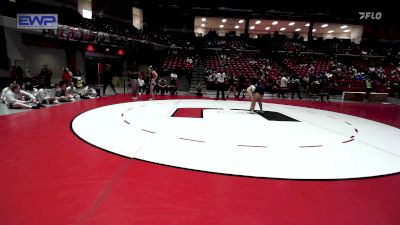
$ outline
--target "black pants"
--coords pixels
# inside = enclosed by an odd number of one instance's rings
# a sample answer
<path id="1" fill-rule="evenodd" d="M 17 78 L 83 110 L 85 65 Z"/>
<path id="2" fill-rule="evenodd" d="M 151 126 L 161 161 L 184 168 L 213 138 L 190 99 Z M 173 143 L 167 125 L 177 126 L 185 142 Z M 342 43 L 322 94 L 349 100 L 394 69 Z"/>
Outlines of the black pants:
<path id="1" fill-rule="evenodd" d="M 168 90 L 167 87 L 163 87 L 159 86 L 159 90 L 160 90 L 162 96 L 164 96 L 166 91 Z"/>
<path id="2" fill-rule="evenodd" d="M 103 96 L 105 93 L 106 89 L 109 84 L 113 90 L 116 95 L 117 93 L 113 84 L 111 80 L 109 81 L 105 81 L 103 92 Z"/>
<path id="3" fill-rule="evenodd" d="M 222 91 L 222 98 L 225 99 L 224 90 L 224 83 L 218 83 L 216 84 L 217 88 L 217 94 L 216 98 L 219 99 L 219 92 Z"/>
<path id="4" fill-rule="evenodd" d="M 277 97 L 280 97 L 282 95 L 283 98 L 285 98 L 285 93 L 287 89 L 287 87 L 280 87 L 279 90 Z"/>
<path id="5" fill-rule="evenodd" d="M 369 100 L 369 97 L 372 90 L 371 88 L 366 88 L 366 91 L 365 100 Z"/>
<path id="6" fill-rule="evenodd" d="M 300 90 L 298 86 L 293 86 L 291 92 L 292 90 L 292 94 L 291 98 L 294 99 L 294 96 L 296 92 L 297 94 L 299 99 L 302 99 L 300 92 Z"/>

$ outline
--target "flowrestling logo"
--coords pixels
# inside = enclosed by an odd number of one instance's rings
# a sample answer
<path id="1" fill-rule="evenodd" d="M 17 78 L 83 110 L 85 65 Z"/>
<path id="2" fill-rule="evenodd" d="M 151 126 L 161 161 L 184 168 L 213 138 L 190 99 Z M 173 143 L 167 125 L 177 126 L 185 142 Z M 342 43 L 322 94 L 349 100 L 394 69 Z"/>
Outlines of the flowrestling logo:
<path id="1" fill-rule="evenodd" d="M 380 12 L 359 12 L 359 17 L 360 15 L 359 19 L 365 19 L 363 20 L 367 19 L 380 20 L 382 17 L 382 13 Z"/>
<path id="2" fill-rule="evenodd" d="M 17 14 L 17 28 L 20 29 L 57 29 L 58 23 L 58 14 Z"/>

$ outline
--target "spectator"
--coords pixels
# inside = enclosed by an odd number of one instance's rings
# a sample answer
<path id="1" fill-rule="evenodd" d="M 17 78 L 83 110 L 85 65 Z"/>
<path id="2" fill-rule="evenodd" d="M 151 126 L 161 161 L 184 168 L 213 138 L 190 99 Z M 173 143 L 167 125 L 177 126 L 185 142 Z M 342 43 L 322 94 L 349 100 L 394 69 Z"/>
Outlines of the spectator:
<path id="1" fill-rule="evenodd" d="M 6 93 L 10 90 L 10 86 L 13 84 L 16 84 L 16 81 L 13 82 L 8 86 L 3 89 L 1 95 L 1 99 L 3 103 L 5 103 Z"/>
<path id="2" fill-rule="evenodd" d="M 279 98 L 281 94 L 283 98 L 287 98 L 285 97 L 285 93 L 286 91 L 288 86 L 288 82 L 287 78 L 283 75 L 280 80 L 280 84 L 279 88 L 280 87 L 278 95 Z"/>
<path id="3" fill-rule="evenodd" d="M 169 90 L 171 95 L 177 95 L 177 82 L 176 78 L 171 78 L 169 84 Z"/>
<path id="4" fill-rule="evenodd" d="M 71 81 L 72 83 L 72 79 L 73 75 L 71 71 L 68 71 L 70 70 L 66 67 L 64 67 L 63 70 L 62 78 L 64 82 L 64 83 L 68 85 Z"/>
<path id="5" fill-rule="evenodd" d="M 236 82 L 237 82 L 234 76 L 232 74 L 228 80 L 228 92 L 226 96 L 226 98 L 230 98 L 229 97 L 230 92 L 232 92 L 234 97 L 236 97 Z"/>
<path id="6" fill-rule="evenodd" d="M 38 89 L 34 87 L 32 83 L 30 82 L 26 83 L 24 86 L 24 90 L 29 93 L 33 95 L 36 99 L 37 92 L 38 94 Z"/>
<path id="7" fill-rule="evenodd" d="M 47 64 L 44 64 L 42 69 L 39 75 L 40 79 L 42 79 L 45 84 L 47 87 L 51 87 L 51 83 L 52 71 L 48 66 Z"/>
<path id="8" fill-rule="evenodd" d="M 79 100 L 79 98 L 80 98 L 78 94 L 74 83 L 72 81 L 70 84 L 69 82 L 69 86 L 66 89 L 66 96 L 69 98 L 71 98 L 75 100 Z"/>
<path id="9" fill-rule="evenodd" d="M 145 82 L 143 78 L 144 78 L 144 73 L 142 72 L 138 79 L 139 87 L 139 95 L 141 95 L 145 94 L 146 91 L 146 87 Z"/>
<path id="10" fill-rule="evenodd" d="M 131 89 L 132 93 L 132 97 L 133 99 L 137 99 L 138 97 L 139 86 L 138 77 L 138 73 L 136 71 L 134 72 L 129 71 L 128 73 L 130 78 Z"/>
<path id="11" fill-rule="evenodd" d="M 67 90 L 66 92 L 67 87 L 65 82 L 64 81 L 60 81 L 60 82 L 56 88 L 55 92 L 55 96 L 57 97 L 59 102 L 69 102 L 74 101 L 74 99 L 67 95 Z"/>
<path id="12" fill-rule="evenodd" d="M 5 102 L 8 108 L 13 109 L 39 109 L 40 107 L 44 107 L 44 106 L 37 102 L 36 98 L 32 95 L 27 92 L 23 91 L 20 87 L 19 84 L 13 83 L 10 86 L 10 90 L 6 92 L 5 98 Z M 34 103 L 37 105 L 30 105 L 30 103 Z"/>
<path id="13" fill-rule="evenodd" d="M 112 82 L 112 78 L 113 76 L 111 66 L 110 64 L 106 64 L 106 68 L 104 72 L 104 84 L 103 95 L 105 95 L 106 89 L 109 84 L 113 90 L 116 95 L 117 93 L 114 86 Z"/>
<path id="14" fill-rule="evenodd" d="M 161 95 L 164 96 L 165 92 L 166 91 L 168 90 L 167 83 L 167 82 L 164 76 L 163 77 L 162 76 L 160 80 L 159 78 L 158 85 L 161 92 Z"/>
<path id="15" fill-rule="evenodd" d="M 97 96 L 96 90 L 92 87 L 92 84 L 88 84 L 83 90 L 82 99 L 89 99 L 96 98 Z"/>
<path id="16" fill-rule="evenodd" d="M 372 90 L 372 81 L 368 75 L 365 81 L 365 86 L 366 90 L 365 88 L 366 91 L 364 92 L 366 92 L 364 101 L 369 101 L 369 97 Z"/>
<path id="17" fill-rule="evenodd" d="M 51 96 L 51 91 L 44 83 L 40 83 L 39 85 L 39 89 L 37 95 L 37 100 L 42 104 L 57 104 L 59 103 L 57 98 L 53 96 Z"/>
<path id="18" fill-rule="evenodd" d="M 24 72 L 21 66 L 17 66 L 16 69 L 16 74 L 15 72 L 16 76 L 15 79 L 16 81 L 20 86 L 21 87 L 23 83 L 24 76 Z"/>
<path id="19" fill-rule="evenodd" d="M 216 76 L 216 80 L 217 92 L 216 100 L 220 99 L 219 98 L 219 94 L 221 91 L 222 95 L 222 99 L 225 100 L 225 94 L 224 96 L 225 90 L 225 80 L 226 78 L 225 73 L 222 73 L 218 72 Z"/>
<path id="20" fill-rule="evenodd" d="M 201 84 L 199 81 L 196 86 L 196 96 L 200 97 L 203 96 L 202 92 L 202 88 L 203 89 Z"/>

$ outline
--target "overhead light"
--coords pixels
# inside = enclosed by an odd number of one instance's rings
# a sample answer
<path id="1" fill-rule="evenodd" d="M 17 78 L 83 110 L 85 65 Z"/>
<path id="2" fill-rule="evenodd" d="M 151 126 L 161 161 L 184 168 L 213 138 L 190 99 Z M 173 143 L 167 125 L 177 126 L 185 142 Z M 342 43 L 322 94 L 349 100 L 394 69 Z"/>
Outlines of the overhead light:
<path id="1" fill-rule="evenodd" d="M 239 23 L 243 23 L 245 21 L 241 19 L 240 21 L 239 19 Z"/>
<path id="2" fill-rule="evenodd" d="M 287 30 L 285 29 L 287 28 L 283 27 L 279 29 L 282 31 Z"/>
<path id="3" fill-rule="evenodd" d="M 221 24 L 221 25 L 218 26 L 221 28 L 223 28 L 225 26 Z"/>
<path id="4" fill-rule="evenodd" d="M 316 32 L 316 29 L 313 29 L 312 32 Z"/>
<path id="5" fill-rule="evenodd" d="M 269 30 L 270 28 L 271 27 L 266 27 L 265 30 Z"/>
<path id="6" fill-rule="evenodd" d="M 304 25 L 307 27 L 309 27 L 311 25 L 308 23 Z"/>
<path id="7" fill-rule="evenodd" d="M 302 29 L 299 28 L 295 29 L 295 31 L 302 31 L 300 30 Z"/>
<path id="8" fill-rule="evenodd" d="M 296 23 L 295 22 L 291 22 L 287 25 L 292 26 Z"/>
<path id="9" fill-rule="evenodd" d="M 235 29 L 239 29 L 239 25 L 237 25 L 236 24 Z"/>
<path id="10" fill-rule="evenodd" d="M 322 28 L 324 28 L 328 26 L 328 24 L 325 24 L 321 25 Z"/>
<path id="11" fill-rule="evenodd" d="M 83 9 L 82 12 L 82 17 L 88 19 L 92 19 L 92 11 L 91 10 Z"/>
<path id="12" fill-rule="evenodd" d="M 350 32 L 352 30 L 348 29 L 346 30 L 342 31 L 344 32 Z"/>
<path id="13" fill-rule="evenodd" d="M 204 22 L 206 21 L 206 18 L 202 18 L 201 21 Z"/>
<path id="14" fill-rule="evenodd" d="M 277 25 L 278 23 L 278 21 L 274 21 L 273 20 L 272 25 Z"/>
<path id="15" fill-rule="evenodd" d="M 201 27 L 205 27 L 205 24 L 201 24 Z"/>
<path id="16" fill-rule="evenodd" d="M 339 28 L 344 29 L 348 27 L 347 25 L 344 25 Z"/>
<path id="17" fill-rule="evenodd" d="M 222 19 L 222 23 L 225 23 L 227 20 L 228 19 Z"/>
<path id="18" fill-rule="evenodd" d="M 335 31 L 333 30 L 329 30 L 328 33 L 333 33 Z"/>
<path id="19" fill-rule="evenodd" d="M 258 20 L 254 23 L 256 24 L 260 24 L 261 22 L 262 21 Z"/>
<path id="20" fill-rule="evenodd" d="M 255 26 L 250 26 L 250 30 L 251 28 L 252 30 L 255 29 Z"/>

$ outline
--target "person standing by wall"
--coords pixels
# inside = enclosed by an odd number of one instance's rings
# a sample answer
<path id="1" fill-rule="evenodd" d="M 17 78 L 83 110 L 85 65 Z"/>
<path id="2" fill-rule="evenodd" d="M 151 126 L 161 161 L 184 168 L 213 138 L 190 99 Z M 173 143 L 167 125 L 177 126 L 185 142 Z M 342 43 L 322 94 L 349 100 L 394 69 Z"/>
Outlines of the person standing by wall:
<path id="1" fill-rule="evenodd" d="M 369 97 L 371 92 L 372 92 L 372 81 L 368 75 L 365 81 L 366 88 L 366 92 L 364 101 L 369 101 Z"/>
<path id="2" fill-rule="evenodd" d="M 218 72 L 216 76 L 216 83 L 217 93 L 216 100 L 220 99 L 219 98 L 219 93 L 222 92 L 222 99 L 225 100 L 225 96 L 224 92 L 225 86 L 225 80 L 226 76 L 225 73 Z"/>
<path id="3" fill-rule="evenodd" d="M 129 72 L 128 70 L 128 75 L 130 80 L 131 90 L 132 95 L 132 99 L 135 100 L 138 98 L 139 87 L 139 83 L 138 80 L 139 76 L 137 71 L 133 71 L 132 73 L 131 69 Z"/>
<path id="4" fill-rule="evenodd" d="M 52 70 L 49 68 L 47 64 L 44 64 L 42 69 L 40 73 L 40 77 L 41 79 L 47 87 L 50 87 L 51 85 Z"/>
<path id="5" fill-rule="evenodd" d="M 64 67 L 63 70 L 62 78 L 65 84 L 70 85 L 68 84 L 73 81 L 72 80 L 73 75 L 71 71 L 66 67 Z"/>
<path id="6" fill-rule="evenodd" d="M 110 64 L 106 64 L 106 68 L 104 72 L 104 84 L 103 95 L 105 95 L 106 89 L 109 84 L 113 90 L 116 95 L 117 93 L 113 84 L 112 81 L 113 72 L 112 71 L 111 66 Z"/>

